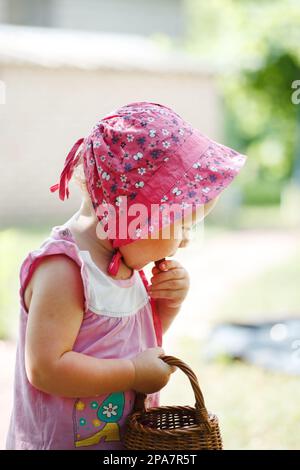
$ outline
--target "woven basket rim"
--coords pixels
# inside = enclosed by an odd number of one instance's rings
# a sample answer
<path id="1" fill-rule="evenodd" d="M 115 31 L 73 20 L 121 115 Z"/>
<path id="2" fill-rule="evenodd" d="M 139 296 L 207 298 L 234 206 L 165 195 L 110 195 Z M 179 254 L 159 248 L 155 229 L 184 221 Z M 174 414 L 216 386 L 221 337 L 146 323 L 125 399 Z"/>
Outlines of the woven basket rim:
<path id="1" fill-rule="evenodd" d="M 173 356 L 163 355 L 159 357 L 168 364 L 179 368 L 187 375 L 193 390 L 195 398 L 195 406 L 160 406 L 147 408 L 146 403 L 147 394 L 143 393 L 137 393 L 132 412 L 127 418 L 126 422 L 127 428 L 125 436 L 126 449 L 147 450 L 153 449 L 161 450 L 165 449 L 180 450 L 184 449 L 207 450 L 220 450 L 223 448 L 219 425 L 219 419 L 214 413 L 208 412 L 196 375 L 188 365 L 179 359 Z"/>
<path id="2" fill-rule="evenodd" d="M 170 429 L 162 429 L 152 428 L 145 425 L 140 422 L 140 420 L 146 418 L 148 414 L 154 413 L 161 414 L 162 411 L 178 411 L 178 408 L 187 409 L 190 411 L 195 411 L 195 408 L 187 406 L 180 407 L 176 406 L 163 406 L 157 407 L 149 408 L 144 412 L 137 411 L 133 413 L 128 420 L 128 424 L 132 431 L 137 431 L 140 433 L 148 434 L 151 433 L 157 436 L 158 434 L 165 435 L 169 434 L 171 437 L 175 434 L 184 435 L 196 434 L 200 431 L 209 434 L 213 432 L 214 428 L 219 425 L 219 421 L 217 415 L 212 413 L 208 413 L 209 421 L 212 427 L 211 431 L 207 430 L 207 428 L 204 422 L 199 424 L 193 424 L 185 427 L 181 427 Z"/>
<path id="3" fill-rule="evenodd" d="M 146 411 L 141 411 L 137 410 L 132 413 L 132 416 L 138 414 L 142 416 L 146 416 L 147 414 L 154 413 L 159 413 L 159 414 L 163 411 L 171 412 L 186 411 L 196 412 L 196 408 L 188 405 L 162 405 L 164 406 L 146 408 Z M 216 418 L 218 421 L 218 418 L 216 414 L 211 412 L 207 412 L 209 418 Z"/>

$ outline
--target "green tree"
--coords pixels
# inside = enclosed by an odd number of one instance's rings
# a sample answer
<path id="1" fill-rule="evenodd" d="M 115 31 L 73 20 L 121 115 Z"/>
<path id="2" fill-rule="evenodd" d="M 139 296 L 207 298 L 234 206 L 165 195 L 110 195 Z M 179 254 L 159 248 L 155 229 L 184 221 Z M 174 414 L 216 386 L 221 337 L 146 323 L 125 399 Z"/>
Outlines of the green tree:
<path id="1" fill-rule="evenodd" d="M 225 118 L 225 134 L 228 144 L 236 147 L 249 155 L 248 170 L 241 175 L 247 202 L 278 202 L 281 190 L 287 180 L 291 177 L 297 166 L 296 135 L 298 108 L 291 100 L 293 80 L 300 80 L 300 2 L 293 0 L 264 0 L 259 2 L 252 0 L 214 0 L 207 2 L 187 0 L 187 6 L 190 16 L 188 34 L 184 45 L 189 52 L 196 55 L 214 67 L 219 77 L 219 85 L 223 95 Z"/>

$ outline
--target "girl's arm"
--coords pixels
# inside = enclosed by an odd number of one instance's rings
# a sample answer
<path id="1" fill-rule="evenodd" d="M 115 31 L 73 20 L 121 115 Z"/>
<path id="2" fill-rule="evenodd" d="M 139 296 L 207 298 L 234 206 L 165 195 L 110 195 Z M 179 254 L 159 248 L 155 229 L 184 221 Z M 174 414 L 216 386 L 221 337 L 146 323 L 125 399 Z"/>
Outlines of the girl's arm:
<path id="1" fill-rule="evenodd" d="M 163 334 L 168 330 L 175 318 L 179 312 L 181 307 L 180 306 L 176 307 L 168 307 L 164 299 L 160 299 L 156 301 L 156 305 L 157 311 L 161 321 L 162 329 Z"/>
<path id="2" fill-rule="evenodd" d="M 26 332 L 25 351 L 25 366 L 28 379 L 33 386 L 47 393 L 68 397 L 87 397 L 131 389 L 134 382 L 135 370 L 134 365 L 130 359 L 100 359 L 76 352 L 72 350 L 82 322 L 84 313 L 84 297 L 82 281 L 78 265 L 67 256 L 58 254 L 46 257 L 36 269 L 28 286 L 32 289 L 31 301 L 28 307 L 28 320 Z"/>

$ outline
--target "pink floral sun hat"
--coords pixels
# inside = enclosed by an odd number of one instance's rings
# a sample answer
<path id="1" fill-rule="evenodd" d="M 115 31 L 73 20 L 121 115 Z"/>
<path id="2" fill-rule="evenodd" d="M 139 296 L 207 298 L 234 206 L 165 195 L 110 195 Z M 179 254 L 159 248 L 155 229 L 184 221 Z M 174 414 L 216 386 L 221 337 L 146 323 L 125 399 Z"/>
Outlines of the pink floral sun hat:
<path id="1" fill-rule="evenodd" d="M 116 226 L 113 234 L 108 232 L 108 237 L 111 241 L 115 251 L 109 270 L 110 274 L 116 272 L 121 258 L 118 247 L 142 238 L 172 222 L 181 210 L 205 204 L 212 200 L 230 184 L 243 166 L 247 157 L 228 147 L 214 141 L 201 133 L 171 109 L 161 104 L 149 102 L 134 102 L 115 110 L 98 121 L 88 136 L 77 141 L 67 156 L 59 183 L 49 188 L 52 192 L 59 190 L 60 200 L 69 197 L 68 183 L 80 158 L 83 157 L 84 170 L 88 192 L 99 221 L 104 227 L 108 222 L 111 213 L 116 217 Z M 145 209 L 133 231 L 128 230 L 136 218 L 136 212 L 130 213 L 133 204 L 136 208 L 140 206 Z M 122 215 L 126 211 L 126 223 L 121 226 Z M 176 207 L 174 213 L 170 212 L 171 206 Z M 168 217 L 164 214 L 168 207 Z"/>

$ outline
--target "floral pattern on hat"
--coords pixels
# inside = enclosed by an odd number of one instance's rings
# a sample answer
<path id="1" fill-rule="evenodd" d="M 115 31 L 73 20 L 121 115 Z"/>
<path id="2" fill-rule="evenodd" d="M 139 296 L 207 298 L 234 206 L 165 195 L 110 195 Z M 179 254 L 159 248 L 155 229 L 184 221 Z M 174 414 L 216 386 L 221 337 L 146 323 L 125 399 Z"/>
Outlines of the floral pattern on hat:
<path id="1" fill-rule="evenodd" d="M 89 190 L 93 197 L 94 207 L 101 203 L 103 199 L 107 202 L 115 204 L 115 194 L 126 196 L 132 201 L 136 198 L 139 192 L 151 179 L 152 175 L 166 165 L 172 153 L 176 152 L 185 141 L 193 132 L 192 127 L 176 114 L 167 108 L 160 105 L 154 105 L 146 102 L 139 104 L 127 105 L 118 110 L 113 114 L 102 119 L 94 126 L 86 144 L 87 161 L 86 170 Z"/>
<path id="2" fill-rule="evenodd" d="M 152 204 L 159 204 L 159 212 L 163 213 L 166 206 L 178 205 L 182 210 L 190 205 L 205 204 L 214 198 L 229 185 L 245 163 L 247 157 L 230 148 L 216 142 L 203 135 L 188 122 L 182 119 L 176 112 L 163 104 L 145 102 L 130 103 L 112 112 L 98 121 L 83 142 L 82 151 L 87 188 L 94 208 L 100 222 L 106 223 L 110 216 L 99 211 L 109 204 L 113 206 L 118 217 L 122 210 L 122 202 L 125 198 L 129 206 L 136 203 L 144 203 L 148 208 Z M 142 236 L 145 223 L 149 232 L 171 223 L 171 219 L 158 213 L 158 218 L 147 215 L 136 230 L 136 237 Z M 113 240 L 113 246 L 117 247 L 134 240 L 127 235 L 122 241 L 116 235 Z"/>

